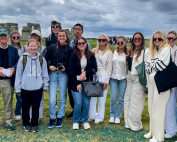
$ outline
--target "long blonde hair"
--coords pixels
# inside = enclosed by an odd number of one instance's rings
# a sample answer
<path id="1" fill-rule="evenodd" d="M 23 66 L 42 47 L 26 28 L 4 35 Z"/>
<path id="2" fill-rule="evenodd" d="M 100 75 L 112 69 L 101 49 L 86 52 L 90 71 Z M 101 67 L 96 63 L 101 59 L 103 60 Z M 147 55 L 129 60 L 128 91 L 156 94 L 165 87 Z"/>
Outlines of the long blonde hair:
<path id="1" fill-rule="evenodd" d="M 107 42 L 107 43 L 104 50 L 102 52 L 102 57 L 106 51 L 109 50 L 111 52 L 112 52 L 109 47 L 108 44 L 109 44 L 108 40 L 109 41 L 107 36 L 104 34 L 102 34 L 98 37 L 104 36 L 106 38 Z M 95 57 L 96 57 L 99 50 L 99 43 L 97 39 L 97 45 L 93 50 L 94 54 L 95 52 Z"/>
<path id="2" fill-rule="evenodd" d="M 168 46 L 169 46 L 167 42 L 166 37 L 164 31 L 160 30 L 159 30 L 155 32 L 154 33 L 152 37 L 150 42 L 150 46 L 149 51 L 150 49 L 150 55 L 152 59 L 154 59 L 156 48 L 156 47 L 153 40 L 155 34 L 159 34 L 163 40 L 161 41 L 163 41 L 161 45 L 159 47 L 159 51 L 157 52 L 159 52 L 164 48 Z"/>
<path id="3" fill-rule="evenodd" d="M 21 36 L 19 32 L 15 30 L 11 32 L 10 35 L 10 45 L 14 46 L 14 41 L 13 43 L 12 37 L 14 34 L 18 34 L 20 38 L 19 40 L 20 40 L 18 43 L 17 47 L 18 49 L 22 49 L 22 45 L 20 41 L 21 41 Z"/>

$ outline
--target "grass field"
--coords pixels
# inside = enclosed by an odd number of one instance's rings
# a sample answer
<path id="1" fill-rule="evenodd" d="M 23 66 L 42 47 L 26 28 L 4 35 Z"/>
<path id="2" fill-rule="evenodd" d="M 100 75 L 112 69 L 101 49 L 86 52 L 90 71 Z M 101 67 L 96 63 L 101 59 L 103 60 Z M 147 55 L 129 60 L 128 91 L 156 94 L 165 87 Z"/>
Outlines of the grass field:
<path id="1" fill-rule="evenodd" d="M 7 131 L 3 124 L 4 122 L 4 111 L 3 100 L 1 96 L 0 99 L 0 142 L 17 142 L 53 142 L 68 142 L 70 141 L 75 142 L 79 141 L 80 142 L 86 141 L 97 142 L 103 142 L 101 141 L 108 142 L 106 141 L 113 142 L 147 142 L 149 141 L 144 139 L 143 135 L 148 132 L 149 128 L 149 118 L 147 100 L 148 102 L 148 96 L 146 96 L 146 99 L 143 113 L 142 114 L 143 130 L 142 130 L 138 132 L 133 132 L 124 128 L 124 115 L 122 115 L 121 121 L 120 125 L 113 124 L 109 124 L 110 112 L 110 90 L 108 90 L 108 93 L 106 102 L 105 117 L 104 122 L 98 125 L 96 125 L 92 122 L 90 122 L 91 126 L 91 130 L 84 130 L 82 126 L 79 127 L 81 128 L 77 131 L 72 130 L 72 120 L 67 120 L 65 116 L 64 119 L 64 123 L 62 128 L 58 128 L 49 129 L 47 128 L 47 124 L 49 121 L 49 93 L 45 94 L 44 109 L 44 114 L 43 118 L 42 118 L 39 123 L 40 131 L 41 132 L 35 133 L 24 132 L 22 125 L 22 121 L 16 122 L 14 120 L 14 125 L 16 126 L 16 130 L 14 131 Z M 72 110 L 69 104 L 69 98 L 67 98 L 67 104 L 65 114 L 66 117 Z M 14 93 L 13 106 L 13 110 L 15 111 L 16 98 Z M 93 49 L 96 45 L 96 41 L 89 41 Z M 177 137 L 173 137 L 175 138 L 168 140 L 164 140 L 167 142 L 174 142 L 177 138 Z M 110 45 L 111 50 L 113 50 L 117 47 L 111 46 Z M 146 41 L 146 47 L 148 47 L 149 41 Z M 23 41 L 23 44 L 26 44 L 27 41 Z M 59 98 L 59 93 L 57 93 L 58 97 L 56 98 Z M 58 105 L 59 103 L 59 99 L 57 103 Z M 44 42 L 41 43 L 44 44 Z"/>

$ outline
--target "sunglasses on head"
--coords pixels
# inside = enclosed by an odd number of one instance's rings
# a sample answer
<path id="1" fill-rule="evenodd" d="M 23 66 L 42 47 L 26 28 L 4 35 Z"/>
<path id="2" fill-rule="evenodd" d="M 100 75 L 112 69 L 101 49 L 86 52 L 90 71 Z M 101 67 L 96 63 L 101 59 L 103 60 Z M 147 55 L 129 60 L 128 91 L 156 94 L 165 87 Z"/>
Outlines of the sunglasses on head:
<path id="1" fill-rule="evenodd" d="M 98 42 L 102 42 L 100 41 L 104 42 L 107 40 L 105 39 L 98 39 Z"/>
<path id="2" fill-rule="evenodd" d="M 170 41 L 172 40 L 175 41 L 177 38 L 169 37 L 166 38 Z"/>
<path id="3" fill-rule="evenodd" d="M 134 42 L 139 41 L 141 41 L 143 39 L 139 37 L 140 38 L 134 38 Z"/>
<path id="4" fill-rule="evenodd" d="M 12 37 L 14 40 L 17 39 L 19 40 L 21 38 L 18 36 L 14 36 Z"/>
<path id="5" fill-rule="evenodd" d="M 121 42 L 117 42 L 118 46 L 119 44 L 123 45 L 125 43 Z"/>
<path id="6" fill-rule="evenodd" d="M 78 44 L 80 46 L 85 44 L 85 42 L 78 42 L 77 46 Z"/>
<path id="7" fill-rule="evenodd" d="M 52 26 L 52 28 L 59 28 L 59 26 Z"/>
<path id="8" fill-rule="evenodd" d="M 160 38 L 153 38 L 153 41 L 158 41 L 156 40 L 161 41 L 164 39 Z"/>

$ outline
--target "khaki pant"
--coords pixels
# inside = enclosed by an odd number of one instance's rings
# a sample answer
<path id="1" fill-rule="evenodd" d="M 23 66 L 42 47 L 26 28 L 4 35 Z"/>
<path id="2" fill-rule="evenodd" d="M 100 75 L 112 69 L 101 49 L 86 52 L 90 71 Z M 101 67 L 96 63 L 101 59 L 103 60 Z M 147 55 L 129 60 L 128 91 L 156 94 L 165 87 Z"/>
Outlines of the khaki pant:
<path id="1" fill-rule="evenodd" d="M 157 141 L 164 141 L 164 130 L 165 114 L 166 106 L 169 98 L 170 92 L 170 90 L 163 92 L 159 94 L 154 80 L 154 76 L 150 76 L 149 78 L 148 89 L 148 109 L 150 117 L 150 134 L 155 137 Z"/>
<path id="2" fill-rule="evenodd" d="M 5 80 L 0 80 L 0 93 L 2 93 L 2 96 L 4 101 L 5 115 L 4 113 L 5 122 L 7 123 L 11 123 L 13 118 L 13 103 L 12 105 L 13 101 L 13 97 L 14 89 L 12 86 L 11 88 L 10 79 L 3 79 Z"/>
<path id="3" fill-rule="evenodd" d="M 137 75 L 132 75 L 129 73 L 127 77 L 127 86 L 124 98 L 124 112 L 125 126 L 129 127 L 132 130 L 137 130 L 142 126 L 141 117 L 142 112 L 143 112 L 145 100 L 146 94 L 144 93 L 145 89 L 145 86 L 141 85 L 139 82 L 139 76 Z"/>

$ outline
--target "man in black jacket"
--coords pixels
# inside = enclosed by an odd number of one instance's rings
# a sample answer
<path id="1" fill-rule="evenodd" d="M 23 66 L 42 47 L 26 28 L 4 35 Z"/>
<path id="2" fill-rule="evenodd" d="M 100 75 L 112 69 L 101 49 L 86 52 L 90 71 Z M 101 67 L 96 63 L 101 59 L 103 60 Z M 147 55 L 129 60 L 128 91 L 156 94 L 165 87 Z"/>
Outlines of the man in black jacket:
<path id="1" fill-rule="evenodd" d="M 57 35 L 60 29 L 62 29 L 61 24 L 60 23 L 56 21 L 52 21 L 51 24 L 51 32 L 52 32 L 46 39 L 45 44 L 46 42 L 46 47 L 48 47 L 52 44 L 56 44 L 57 42 Z"/>

